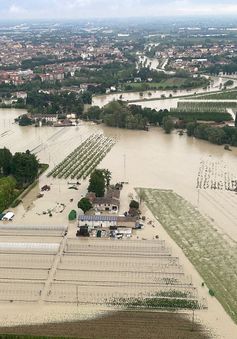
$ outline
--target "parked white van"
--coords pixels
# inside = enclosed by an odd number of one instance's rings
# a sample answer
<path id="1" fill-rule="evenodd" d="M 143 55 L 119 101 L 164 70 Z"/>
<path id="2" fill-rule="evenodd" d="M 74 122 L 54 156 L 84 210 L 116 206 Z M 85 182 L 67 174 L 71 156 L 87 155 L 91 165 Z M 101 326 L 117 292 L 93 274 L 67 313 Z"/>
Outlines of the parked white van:
<path id="1" fill-rule="evenodd" d="M 9 211 L 10 212 L 8 212 L 3 216 L 2 220 L 5 221 L 3 220 L 8 221 L 12 221 L 14 216 L 14 213 Z"/>

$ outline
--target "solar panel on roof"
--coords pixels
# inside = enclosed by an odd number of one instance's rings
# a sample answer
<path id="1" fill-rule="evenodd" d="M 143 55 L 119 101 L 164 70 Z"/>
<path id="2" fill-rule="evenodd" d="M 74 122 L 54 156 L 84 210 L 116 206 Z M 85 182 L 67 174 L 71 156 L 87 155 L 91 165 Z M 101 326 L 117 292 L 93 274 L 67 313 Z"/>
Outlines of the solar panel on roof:
<path id="1" fill-rule="evenodd" d="M 97 215 L 80 215 L 79 218 L 80 221 L 117 221 L 117 216 L 113 216 Z"/>

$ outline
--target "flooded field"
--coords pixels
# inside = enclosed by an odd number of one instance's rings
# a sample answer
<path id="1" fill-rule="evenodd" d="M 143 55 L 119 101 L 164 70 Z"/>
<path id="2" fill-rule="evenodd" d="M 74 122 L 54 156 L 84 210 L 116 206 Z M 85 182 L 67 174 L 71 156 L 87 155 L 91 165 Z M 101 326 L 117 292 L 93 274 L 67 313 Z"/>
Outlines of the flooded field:
<path id="1" fill-rule="evenodd" d="M 224 238 L 213 226 L 213 225 L 185 200 L 173 192 L 168 190 L 160 190 L 144 189 L 145 201 L 155 216 L 188 257 L 198 270 L 209 288 L 211 289 L 235 322 L 237 322 L 237 305 L 236 282 L 236 275 L 237 267 L 236 262 L 237 260 L 236 243 Z"/>
<path id="2" fill-rule="evenodd" d="M 29 127 L 20 127 L 14 123 L 14 118 L 21 112 L 14 110 L 1 110 L 0 121 L 0 147 L 8 147 L 12 152 L 30 150 L 35 153 L 41 162 L 50 163 L 49 172 L 77 147 L 86 138 L 94 133 L 102 133 L 107 137 L 115 139 L 116 143 L 100 164 L 100 168 L 107 168 L 111 171 L 113 176 L 112 181 L 128 181 L 129 185 L 125 187 L 124 194 L 130 193 L 134 187 L 144 187 L 172 189 L 196 206 L 222 229 L 222 231 L 237 241 L 237 214 L 235 206 L 237 195 L 232 191 L 208 189 L 208 185 L 204 185 L 204 179 L 211 183 L 217 181 L 215 167 L 212 169 L 212 164 L 218 163 L 218 170 L 222 178 L 222 185 L 229 185 L 229 181 L 237 179 L 237 149 L 233 148 L 232 152 L 225 151 L 223 147 L 185 136 L 180 136 L 175 132 L 171 135 L 164 134 L 163 130 L 158 128 L 152 128 L 149 132 L 124 130 L 81 122 L 78 127 L 62 128 L 45 127 L 41 128 Z M 86 192 L 88 181 L 82 181 L 78 191 L 69 190 L 70 179 L 61 179 L 47 178 L 45 173 L 40 179 L 39 184 L 23 199 L 23 203 L 16 208 L 16 223 L 39 223 L 43 221 L 62 224 L 67 221 L 67 212 L 74 208 L 81 195 Z M 45 193 L 43 199 L 36 199 L 39 189 L 45 184 L 51 184 L 51 191 Z M 51 220 L 48 215 L 42 214 L 45 209 L 54 209 L 55 213 Z M 61 214 L 58 204 L 65 203 L 65 211 Z M 127 208 L 126 204 L 128 199 L 125 199 L 125 204 L 122 200 L 121 213 Z M 209 168 L 201 169 L 204 162 Z M 203 181 L 202 185 L 197 185 L 201 177 Z M 74 199 L 76 203 L 69 203 L 69 199 Z M 203 177 L 207 169 L 208 177 Z"/>
<path id="3" fill-rule="evenodd" d="M 150 132 L 142 131 L 121 130 L 91 123 L 81 122 L 78 127 L 62 128 L 45 127 L 39 128 L 31 127 L 20 127 L 14 123 L 14 118 L 24 112 L 15 110 L 0 110 L 0 147 L 8 147 L 12 152 L 30 150 L 35 153 L 41 162 L 49 163 L 49 171 L 62 161 L 86 139 L 93 134 L 102 134 L 108 138 L 112 138 L 117 142 L 100 164 L 100 168 L 108 168 L 112 173 L 112 182 L 125 181 L 130 183 L 124 186 L 121 196 L 121 213 L 128 209 L 129 195 L 136 197 L 135 187 L 170 189 L 177 193 L 198 208 L 207 219 L 219 232 L 225 239 L 230 239 L 232 244 L 237 241 L 237 224 L 236 193 L 228 190 L 231 182 L 237 178 L 237 149 L 233 148 L 232 152 L 225 151 L 223 146 L 218 146 L 186 136 L 180 136 L 175 132 L 170 135 L 166 135 L 161 128 L 151 128 Z M 71 179 L 47 178 L 47 172 L 41 176 L 39 182 L 18 207 L 14 209 L 15 215 L 12 225 L 68 225 L 68 213 L 73 209 L 77 209 L 77 203 L 86 192 L 88 180 L 82 181 L 77 190 L 70 190 Z M 16 256 L 13 252 L 9 258 L 16 273 L 18 267 L 25 267 L 29 278 L 31 274 L 29 268 L 39 271 L 31 293 L 25 297 L 35 299 L 39 298 L 42 288 L 40 279 L 45 279 L 48 268 L 52 263 L 52 256 L 47 257 L 45 253 L 37 253 L 33 261 L 29 264 L 26 254 L 22 254 L 23 261 L 15 266 Z M 59 295 L 63 298 L 76 300 L 77 291 L 75 287 L 71 295 L 67 295 L 60 289 L 63 269 L 68 268 L 64 280 L 70 281 L 74 271 L 77 270 L 72 253 L 68 253 L 60 264 L 61 272 L 57 274 L 53 293 L 48 298 L 57 299 Z M 207 302 L 211 313 L 204 313 L 203 318 L 211 317 L 210 324 L 222 331 L 219 319 L 224 316 L 230 329 L 228 333 L 236 329 L 219 305 L 214 299 Z M 136 238 L 153 240 L 158 234 L 162 240 L 166 237 L 160 225 L 154 228 L 147 228 L 137 233 Z M 47 242 L 57 244 L 62 248 L 62 234 L 51 230 L 47 237 Z M 201 278 L 195 277 L 195 271 L 189 262 L 184 268 L 184 272 L 192 275 L 201 287 Z M 7 270 L 6 256 L 1 253 L 2 270 L 11 278 L 13 273 Z M 52 189 L 44 194 L 43 198 L 36 199 L 41 187 L 47 183 Z M 172 241 L 168 238 L 168 246 L 170 242 L 175 249 L 171 256 L 175 258 L 177 252 L 182 258 L 182 265 L 185 258 Z M 75 238 L 76 224 L 69 224 L 68 233 L 68 238 Z M 96 258 L 85 257 L 90 267 L 97 267 Z M 175 260 L 172 266 L 173 274 L 178 274 L 179 268 L 178 264 Z M 15 311 L 9 306 L 9 312 L 6 316 L 9 322 Z M 63 311 L 58 309 L 57 314 L 53 320 L 60 321 Z M 116 279 L 120 268 L 116 260 L 114 268 Z M 32 319 L 44 320 L 43 314 L 34 315 Z M 21 316 L 31 318 L 31 308 Z M 33 236 L 32 231 L 29 227 L 26 234 L 29 239 Z M 103 264 L 110 268 L 110 260 L 106 257 Z M 13 229 L 9 231 L 12 237 L 16 236 L 17 231 Z M 133 260 L 133 264 L 131 271 L 136 270 L 137 261 Z M 22 286 L 19 281 L 18 295 L 22 294 Z M 43 230 L 37 230 L 37 239 L 41 236 Z M 3 228 L 0 235 L 7 237 Z M 204 292 L 202 297 L 208 298 L 208 293 Z M 82 276 L 75 275 L 76 279 L 82 280 Z M 141 281 L 149 278 L 140 276 Z M 213 182 L 217 189 L 211 189 Z M 48 211 L 53 212 L 50 218 Z M 73 311 L 71 315 L 77 319 Z M 228 334 L 226 338 L 233 338 Z M 103 271 L 103 265 L 99 269 Z"/>

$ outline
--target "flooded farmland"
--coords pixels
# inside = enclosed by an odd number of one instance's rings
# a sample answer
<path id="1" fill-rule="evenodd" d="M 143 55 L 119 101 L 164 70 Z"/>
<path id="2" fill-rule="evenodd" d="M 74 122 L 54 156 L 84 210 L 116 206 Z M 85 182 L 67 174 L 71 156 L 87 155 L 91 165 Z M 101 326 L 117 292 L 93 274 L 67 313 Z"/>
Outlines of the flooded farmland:
<path id="1" fill-rule="evenodd" d="M 30 150 L 38 157 L 41 162 L 49 163 L 51 169 L 61 161 L 92 133 L 101 133 L 116 140 L 116 144 L 102 162 L 101 167 L 109 168 L 113 175 L 113 181 L 129 181 L 129 187 L 144 187 L 172 189 L 199 208 L 215 222 L 226 233 L 237 241 L 237 214 L 235 206 L 237 197 L 235 193 L 227 190 L 197 188 L 197 182 L 203 163 L 207 163 L 208 178 L 199 178 L 199 180 L 210 180 L 216 175 L 212 164 L 218 163 L 219 182 L 223 179 L 222 186 L 226 186 L 224 181 L 228 178 L 237 179 L 237 149 L 233 148 L 232 152 L 225 151 L 223 146 L 212 145 L 206 142 L 185 136 L 180 136 L 175 132 L 171 135 L 166 135 L 161 128 L 153 128 L 148 132 L 117 129 L 85 122 L 80 122 L 79 126 L 61 128 L 45 127 L 39 128 L 31 127 L 21 127 L 14 123 L 14 118 L 22 112 L 15 110 L 1 110 L 0 123 L 0 147 L 8 147 L 12 152 Z M 67 180 L 47 178 L 45 174 L 40 178 L 40 183 L 24 199 L 22 205 L 18 206 L 19 215 L 25 215 L 26 210 L 31 210 L 43 204 L 30 218 L 37 218 L 37 213 L 44 209 L 47 204 L 44 199 L 39 201 L 35 198 L 40 186 L 50 181 L 55 186 L 54 193 L 48 192 L 48 198 L 58 202 L 66 195 L 68 199 L 77 197 L 86 192 L 87 182 L 81 185 L 79 192 L 67 192 Z M 202 176 L 207 172 L 201 170 Z"/>
<path id="2" fill-rule="evenodd" d="M 128 196 L 131 192 L 135 196 L 134 187 L 140 187 L 172 190 L 200 209 L 201 213 L 207 217 L 210 223 L 214 224 L 225 238 L 237 241 L 237 228 L 236 193 L 228 190 L 230 183 L 237 178 L 237 148 L 231 151 L 225 151 L 223 146 L 218 146 L 186 136 L 179 136 L 175 131 L 170 135 L 166 135 L 161 128 L 151 128 L 149 132 L 117 129 L 91 123 L 82 122 L 76 127 L 55 128 L 51 127 L 21 127 L 14 123 L 14 119 L 24 112 L 17 110 L 0 110 L 0 147 L 8 147 L 12 152 L 30 150 L 35 153 L 41 162 L 50 163 L 49 172 L 86 139 L 92 134 L 104 134 L 104 136 L 115 140 L 114 146 L 99 165 L 102 168 L 108 168 L 112 173 L 112 182 L 123 181 L 129 182 L 122 190 L 120 214 L 128 208 Z M 48 178 L 46 173 L 40 177 L 39 184 L 34 187 L 29 194 L 24 197 L 22 203 L 14 209 L 15 215 L 13 225 L 45 225 L 68 225 L 68 214 L 71 209 L 76 209 L 77 203 L 86 192 L 88 181 L 83 181 L 77 190 L 68 190 L 70 179 Z M 175 249 L 174 253 L 180 257 L 185 271 L 192 275 L 196 286 L 201 286 L 201 277 L 197 278 L 193 267 L 185 259 L 180 250 L 166 236 L 161 227 L 147 228 L 136 236 L 144 239 L 153 240 L 157 234 Z M 200 318 L 203 314 L 204 322 L 208 318 L 209 324 L 221 331 L 218 320 L 223 317 L 221 306 L 214 300 L 208 300 L 209 313 L 199 313 Z M 46 184 L 51 185 L 51 190 L 38 200 L 37 196 L 41 187 Z M 68 238 L 75 238 L 76 224 L 69 225 Z M 225 313 L 226 324 L 230 327 L 226 338 L 232 338 L 228 333 L 234 332 Z M 56 310 L 55 320 L 61 320 L 60 310 Z M 49 209 L 53 211 L 53 217 L 43 213 Z M 221 189 L 210 189 L 213 182 Z M 206 290 L 201 292 L 201 296 L 208 298 Z M 51 241 L 57 244 L 61 238 L 57 237 Z M 13 314 L 11 309 L 9 307 L 9 314 Z"/>

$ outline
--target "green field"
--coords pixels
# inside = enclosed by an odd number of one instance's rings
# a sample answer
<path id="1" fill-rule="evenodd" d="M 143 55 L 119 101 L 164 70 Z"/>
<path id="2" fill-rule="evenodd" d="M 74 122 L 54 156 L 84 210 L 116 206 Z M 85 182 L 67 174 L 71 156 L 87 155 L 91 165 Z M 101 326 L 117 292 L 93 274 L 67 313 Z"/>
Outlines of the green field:
<path id="1" fill-rule="evenodd" d="M 207 85 L 199 80 L 186 78 L 174 77 L 172 77 L 167 79 L 163 79 L 159 82 L 135 82 L 123 85 L 123 90 L 136 91 L 157 90 L 168 90 L 172 89 L 189 88 L 203 87 L 203 86 Z"/>
<path id="2" fill-rule="evenodd" d="M 201 95 L 199 95 L 195 97 L 192 98 L 195 100 L 230 100 L 237 100 L 237 90 L 232 90 L 230 91 L 224 91 L 216 93 Z"/>
<path id="3" fill-rule="evenodd" d="M 155 89 L 160 87 L 160 83 L 156 82 L 149 83 L 139 82 L 136 82 L 128 84 L 135 90 L 139 90 L 143 88 L 151 89 L 155 88 Z"/>
<path id="4" fill-rule="evenodd" d="M 212 121 L 217 122 L 230 121 L 232 120 L 232 116 L 228 113 L 217 112 L 213 112 L 193 111 L 188 111 L 180 109 L 171 109 L 169 114 L 180 119 L 186 121 L 184 122 L 203 121 Z"/>
<path id="5" fill-rule="evenodd" d="M 145 202 L 155 217 L 163 226 L 167 232 L 181 248 L 185 254 L 198 271 L 209 288 L 214 291 L 215 296 L 223 306 L 226 311 L 237 324 L 237 290 L 236 286 L 237 258 L 237 247 L 236 243 L 225 239 L 214 227 L 207 218 L 201 215 L 199 211 L 184 199 L 172 191 L 168 190 L 150 189 L 136 189 L 141 192 Z"/>
<path id="6" fill-rule="evenodd" d="M 179 110 L 180 109 L 188 111 L 203 111 L 208 112 L 206 111 L 215 112 L 225 112 L 227 108 L 237 109 L 237 101 L 225 102 L 208 102 L 186 101 L 180 101 L 177 106 Z M 202 99 L 200 98 L 199 98 L 200 100 Z"/>
<path id="7" fill-rule="evenodd" d="M 171 78 L 163 80 L 158 84 L 160 84 L 160 88 L 165 89 L 167 87 L 172 86 L 170 87 L 175 86 L 179 87 L 185 84 L 187 80 L 188 79 L 182 78 Z"/>

